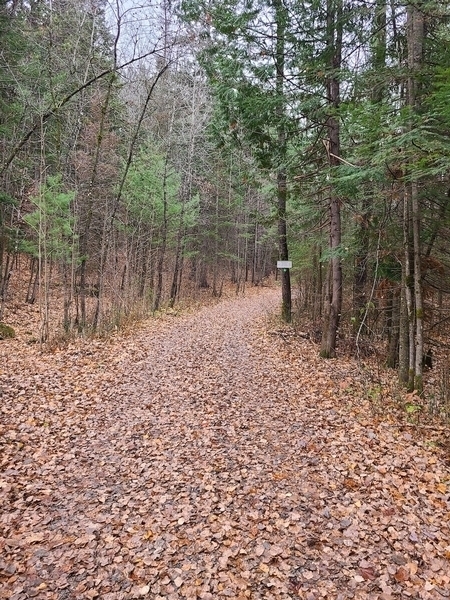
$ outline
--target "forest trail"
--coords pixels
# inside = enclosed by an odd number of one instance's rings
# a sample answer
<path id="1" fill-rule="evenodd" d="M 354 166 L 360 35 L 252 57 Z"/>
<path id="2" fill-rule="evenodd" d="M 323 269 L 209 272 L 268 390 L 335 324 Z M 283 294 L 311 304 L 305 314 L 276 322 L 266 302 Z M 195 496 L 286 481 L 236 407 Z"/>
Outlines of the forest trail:
<path id="1" fill-rule="evenodd" d="M 315 344 L 306 339 L 279 336 L 267 318 L 279 308 L 279 289 L 254 290 L 245 298 L 228 299 L 190 314 L 157 320 L 127 338 L 70 347 L 39 358 L 36 350 L 19 360 L 19 342 L 12 340 L 8 355 L 1 349 L 1 475 L 0 598 L 15 600 L 30 598 L 63 600 L 90 599 L 277 599 L 450 598 L 449 471 L 431 440 L 415 439 L 413 430 L 382 420 L 382 397 L 375 403 L 376 385 L 372 389 L 351 360 L 320 361 Z"/>

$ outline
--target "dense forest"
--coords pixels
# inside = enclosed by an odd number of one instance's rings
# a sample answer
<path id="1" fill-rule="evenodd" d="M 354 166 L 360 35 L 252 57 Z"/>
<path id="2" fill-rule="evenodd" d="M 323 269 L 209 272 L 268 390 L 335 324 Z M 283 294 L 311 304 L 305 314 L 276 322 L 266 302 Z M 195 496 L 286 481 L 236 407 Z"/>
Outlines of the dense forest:
<path id="1" fill-rule="evenodd" d="M 310 3 L 291 0 L 160 0 L 157 4 L 130 0 L 0 0 L 0 320 L 8 321 L 8 305 L 21 275 L 26 274 L 25 302 L 40 304 L 40 340 L 47 341 L 54 318 L 67 335 L 91 333 L 174 304 L 200 287 L 219 297 L 225 282 L 234 284 L 237 293 L 275 273 L 277 260 L 291 260 L 294 268 L 280 271 L 283 320 L 307 317 L 323 358 L 333 358 L 340 347 L 361 357 L 377 349 L 410 391 L 423 392 L 423 363 L 430 363 L 432 353 L 444 354 L 450 331 L 449 164 L 450 160 L 450 7 L 444 2 L 427 2 L 318 0 Z"/>

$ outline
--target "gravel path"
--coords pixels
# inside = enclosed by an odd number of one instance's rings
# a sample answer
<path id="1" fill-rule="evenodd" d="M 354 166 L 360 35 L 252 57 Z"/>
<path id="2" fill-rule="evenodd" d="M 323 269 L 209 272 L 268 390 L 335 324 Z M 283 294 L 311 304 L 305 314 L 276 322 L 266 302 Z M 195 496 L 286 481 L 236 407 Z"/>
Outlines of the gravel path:
<path id="1" fill-rule="evenodd" d="M 307 340 L 296 340 L 293 345 L 267 333 L 267 317 L 278 308 L 279 290 L 264 290 L 186 315 L 158 322 L 127 339 L 57 352 L 24 372 L 8 375 L 3 386 L 1 521 L 0 598 L 85 599 L 246 599 L 449 598 L 450 594 L 448 471 L 433 448 L 413 440 L 411 433 L 353 413 L 350 406 L 360 389 L 355 365 L 344 361 L 319 362 L 316 348 Z"/>

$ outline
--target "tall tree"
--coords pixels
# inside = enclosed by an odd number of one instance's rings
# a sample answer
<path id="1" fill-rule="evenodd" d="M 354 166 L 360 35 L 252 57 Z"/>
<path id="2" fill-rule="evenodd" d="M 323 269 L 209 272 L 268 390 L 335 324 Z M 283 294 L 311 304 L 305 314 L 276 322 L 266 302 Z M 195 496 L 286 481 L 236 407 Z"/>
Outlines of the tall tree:
<path id="1" fill-rule="evenodd" d="M 410 225 L 412 229 L 411 236 L 407 236 L 406 242 L 412 238 L 412 251 L 410 252 L 409 244 L 405 243 L 405 276 L 406 292 L 409 296 L 410 287 L 409 282 L 413 281 L 414 302 L 408 296 L 408 316 L 411 323 L 409 341 L 410 353 L 408 386 L 411 392 L 414 388 L 421 396 L 423 392 L 422 363 L 423 353 L 423 321 L 424 315 L 422 285 L 421 252 L 421 221 L 419 199 L 419 183 L 413 164 L 412 168 L 407 167 L 409 178 L 405 192 L 405 217 L 406 221 L 405 230 Z M 418 4 L 409 4 L 407 8 L 407 36 L 408 62 L 407 103 L 410 113 L 410 122 L 407 126 L 411 132 L 415 126 L 414 121 L 420 105 L 419 90 L 419 76 L 423 61 L 424 27 L 424 19 L 422 2 Z M 412 256 L 412 266 L 409 264 Z"/>
<path id="2" fill-rule="evenodd" d="M 275 52 L 276 86 L 276 94 L 277 104 L 276 108 L 277 120 L 277 148 L 278 152 L 277 179 L 277 208 L 279 255 L 281 260 L 286 262 L 289 258 L 287 232 L 287 214 L 286 216 L 288 190 L 287 185 L 286 161 L 287 157 L 286 120 L 286 101 L 284 92 L 286 73 L 286 34 L 288 13 L 282 0 L 274 0 L 276 37 Z M 292 318 L 292 307 L 290 269 L 281 269 L 282 298 L 282 317 L 284 321 L 290 322 Z"/>
<path id="3" fill-rule="evenodd" d="M 238 145 L 248 144 L 261 170 L 266 172 L 269 178 L 271 172 L 276 180 L 276 209 L 278 220 L 278 237 L 279 259 L 288 259 L 287 218 L 286 212 L 288 191 L 287 178 L 287 162 L 290 140 L 290 95 L 292 88 L 287 75 L 288 63 L 292 64 L 292 43 L 288 43 L 289 12 L 281 0 L 256 1 L 244 2 L 234 0 L 226 4 L 220 2 L 206 3 L 193 1 L 185 4 L 185 15 L 191 22 L 202 23 L 202 16 L 207 15 L 202 24 L 205 43 L 199 58 L 209 77 L 218 105 L 220 114 L 217 124 L 219 139 L 228 138 Z M 291 321 L 291 287 L 289 270 L 282 270 L 282 318 Z"/>
<path id="4" fill-rule="evenodd" d="M 340 103 L 340 85 L 342 54 L 343 24 L 343 5 L 342 0 L 327 0 L 327 43 L 326 52 L 328 59 L 328 73 L 326 79 L 326 91 L 329 114 L 326 124 L 328 129 L 327 152 L 331 169 L 339 166 L 341 153 L 340 146 L 340 128 L 338 115 Z M 341 239 L 342 235 L 340 199 L 335 186 L 331 185 L 329 191 L 329 209 L 330 229 L 329 246 L 331 252 L 324 311 L 325 318 L 320 355 L 326 358 L 334 357 L 336 352 L 336 339 L 341 315 L 342 303 L 342 286 Z"/>

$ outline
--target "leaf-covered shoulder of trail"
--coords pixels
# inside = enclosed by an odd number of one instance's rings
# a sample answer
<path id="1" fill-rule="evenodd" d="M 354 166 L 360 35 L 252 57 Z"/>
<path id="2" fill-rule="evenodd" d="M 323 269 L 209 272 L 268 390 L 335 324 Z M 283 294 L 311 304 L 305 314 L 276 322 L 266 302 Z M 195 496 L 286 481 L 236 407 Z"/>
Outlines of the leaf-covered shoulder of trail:
<path id="1" fill-rule="evenodd" d="M 318 357 L 318 347 L 308 338 L 275 322 L 267 309 L 243 334 L 241 321 L 232 322 L 237 312 L 252 310 L 251 302 L 225 300 L 215 315 L 217 327 L 208 339 L 199 315 L 169 313 L 127 333 L 96 340 L 79 340 L 43 354 L 20 336 L 0 343 L 0 494 L 8 500 L 0 512 L 0 598 L 105 598 L 116 600 L 140 597 L 211 600 L 216 597 L 281 599 L 298 598 L 450 598 L 450 471 L 442 442 L 446 431 L 436 422 L 418 428 L 407 419 L 418 417 L 407 413 L 389 374 L 346 358 L 324 361 Z M 196 341 L 187 348 L 175 345 L 179 334 Z M 210 354 L 222 353 L 218 363 Z M 232 380 L 235 390 L 226 387 Z"/>
<path id="2" fill-rule="evenodd" d="M 403 597 L 433 598 L 450 597 L 450 461 L 449 428 L 439 420 L 423 416 L 419 422 L 422 401 L 414 395 L 400 390 L 391 370 L 382 370 L 375 361 L 362 363 L 348 357 L 327 361 L 319 358 L 317 345 L 310 342 L 307 335 L 299 334 L 294 329 L 267 322 L 259 329 L 258 352 L 266 352 L 270 349 L 278 364 L 279 386 L 283 388 L 283 380 L 296 380 L 299 394 L 291 399 L 298 407 L 299 416 L 316 423 L 316 435 L 301 448 L 309 454 L 313 473 L 315 464 L 320 465 L 315 474 L 317 485 L 343 491 L 340 499 L 330 510 L 325 509 L 323 515 L 341 520 L 338 527 L 347 545 L 347 558 L 354 568 L 350 569 L 356 581 L 372 581 L 380 577 L 380 563 L 386 567 L 384 593 L 367 597 L 390 598 L 399 594 Z M 377 527 L 367 527 L 369 513 L 373 518 Z M 332 526 L 325 519 L 323 525 L 334 535 Z M 387 539 L 391 552 L 381 548 Z M 371 546 L 371 560 L 367 560 L 367 546 Z M 395 586 L 388 585 L 388 572 Z"/>

